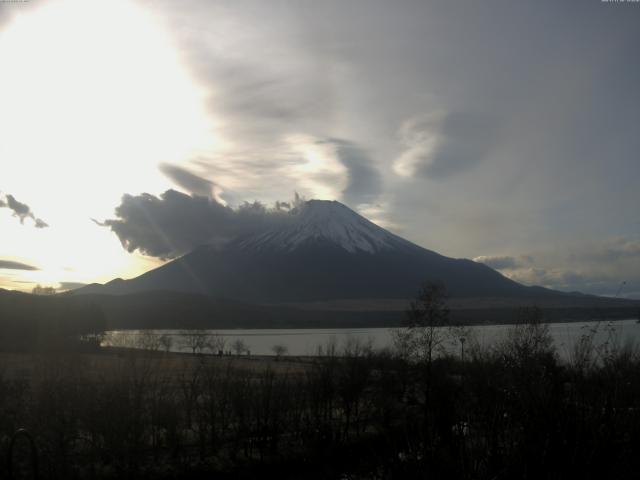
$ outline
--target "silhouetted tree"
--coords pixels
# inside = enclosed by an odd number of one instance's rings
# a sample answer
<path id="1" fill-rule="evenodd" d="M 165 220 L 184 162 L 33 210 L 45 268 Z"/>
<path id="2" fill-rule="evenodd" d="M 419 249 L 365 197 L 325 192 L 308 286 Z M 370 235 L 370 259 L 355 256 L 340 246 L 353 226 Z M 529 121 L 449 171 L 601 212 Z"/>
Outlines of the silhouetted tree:
<path id="1" fill-rule="evenodd" d="M 407 323 L 405 328 L 399 329 L 394 332 L 394 343 L 401 355 L 407 358 L 431 364 L 435 353 L 443 348 L 448 333 L 440 327 L 449 326 L 449 310 L 446 304 L 447 294 L 444 285 L 433 283 L 426 283 L 421 288 L 415 299 L 411 302 L 407 314 Z"/>
<path id="2" fill-rule="evenodd" d="M 206 347 L 207 349 L 209 338 L 208 334 L 203 330 L 187 330 L 182 332 L 182 345 L 186 348 L 190 348 L 193 354 L 201 354 Z"/>
<path id="3" fill-rule="evenodd" d="M 288 349 L 285 345 L 279 344 L 272 346 L 272 351 L 276 356 L 276 360 L 279 360 L 280 358 L 288 353 Z"/>
<path id="4" fill-rule="evenodd" d="M 32 294 L 37 295 L 53 295 L 56 293 L 56 289 L 54 287 L 50 287 L 42 286 L 39 284 L 32 289 Z"/>
<path id="5" fill-rule="evenodd" d="M 232 348 L 235 353 L 239 356 L 244 353 L 247 349 L 247 347 L 245 343 L 242 339 L 236 339 L 232 344 Z"/>
<path id="6" fill-rule="evenodd" d="M 169 352 L 170 351 L 173 344 L 173 337 L 170 335 L 164 334 L 159 337 L 159 342 L 162 347 L 165 351 L 165 352 Z"/>

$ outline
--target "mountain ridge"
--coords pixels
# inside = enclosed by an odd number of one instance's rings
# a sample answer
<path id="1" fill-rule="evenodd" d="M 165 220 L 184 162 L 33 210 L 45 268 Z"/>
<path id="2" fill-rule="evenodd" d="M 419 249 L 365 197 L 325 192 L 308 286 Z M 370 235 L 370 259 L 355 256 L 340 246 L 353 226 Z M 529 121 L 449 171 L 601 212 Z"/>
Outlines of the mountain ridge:
<path id="1" fill-rule="evenodd" d="M 115 279 L 104 285 L 94 284 L 75 290 L 76 294 L 91 293 L 124 294 L 155 290 L 190 292 L 254 303 L 271 304 L 293 302 L 312 302 L 345 299 L 380 298 L 413 298 L 420 284 L 428 281 L 442 283 L 453 297 L 523 297 L 569 295 L 540 287 L 527 287 L 509 279 L 486 265 L 467 259 L 449 258 L 415 244 L 384 229 L 336 201 L 309 200 L 284 214 L 270 227 L 265 230 L 233 239 L 223 246 L 204 245 L 181 257 L 130 280 Z"/>

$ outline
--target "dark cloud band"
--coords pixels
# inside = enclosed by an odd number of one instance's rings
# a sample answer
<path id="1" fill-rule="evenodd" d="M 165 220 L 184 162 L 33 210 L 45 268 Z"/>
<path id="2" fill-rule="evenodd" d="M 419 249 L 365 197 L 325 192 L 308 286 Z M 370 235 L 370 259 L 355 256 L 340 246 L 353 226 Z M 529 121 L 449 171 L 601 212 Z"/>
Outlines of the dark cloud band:
<path id="1" fill-rule="evenodd" d="M 173 190 L 168 190 L 158 197 L 145 193 L 136 196 L 124 195 L 120 205 L 114 210 L 117 218 L 95 223 L 109 228 L 117 235 L 125 249 L 130 252 L 137 250 L 146 255 L 165 259 L 174 258 L 205 244 L 216 245 L 242 234 L 252 233 L 271 226 L 276 222 L 283 221 L 291 204 L 279 201 L 272 209 L 259 202 L 246 203 L 235 209 L 223 205 L 211 198 L 195 195 L 189 195 Z"/>
<path id="2" fill-rule="evenodd" d="M 30 207 L 26 204 L 19 201 L 11 194 L 5 194 L 4 199 L 0 198 L 0 208 L 8 208 L 13 211 L 13 215 L 19 219 L 21 224 L 23 224 L 25 219 L 28 218 L 32 219 L 36 228 L 45 228 L 49 225 L 41 219 L 36 218 Z"/>
<path id="3" fill-rule="evenodd" d="M 6 260 L 0 260 L 0 269 L 18 270 L 31 271 L 36 271 L 40 269 L 37 267 L 23 263 L 14 261 Z"/>

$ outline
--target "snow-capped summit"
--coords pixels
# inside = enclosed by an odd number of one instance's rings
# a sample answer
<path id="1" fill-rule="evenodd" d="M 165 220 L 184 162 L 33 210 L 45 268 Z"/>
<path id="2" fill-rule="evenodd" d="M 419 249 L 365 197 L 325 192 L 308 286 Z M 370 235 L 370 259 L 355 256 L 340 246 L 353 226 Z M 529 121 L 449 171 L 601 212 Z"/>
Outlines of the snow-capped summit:
<path id="1" fill-rule="evenodd" d="M 295 209 L 283 219 L 282 223 L 275 226 L 266 231 L 242 240 L 238 246 L 243 249 L 291 251 L 305 245 L 316 245 L 322 243 L 331 244 L 352 253 L 359 251 L 373 253 L 388 249 L 409 245 L 410 243 L 378 226 L 337 201 L 310 200 Z"/>

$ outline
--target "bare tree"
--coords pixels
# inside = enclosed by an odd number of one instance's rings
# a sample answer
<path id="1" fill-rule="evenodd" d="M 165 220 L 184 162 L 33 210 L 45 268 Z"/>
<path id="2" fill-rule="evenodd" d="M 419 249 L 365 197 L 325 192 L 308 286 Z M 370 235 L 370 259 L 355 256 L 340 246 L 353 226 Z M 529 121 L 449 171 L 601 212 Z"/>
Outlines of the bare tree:
<path id="1" fill-rule="evenodd" d="M 276 356 L 276 360 L 279 360 L 288 353 L 288 349 L 285 345 L 281 344 L 277 344 L 272 347 L 273 352 Z"/>
<path id="2" fill-rule="evenodd" d="M 549 326 L 544 320 L 543 312 L 538 306 L 533 306 L 520 309 L 519 314 L 518 322 L 508 331 L 506 340 L 501 346 L 504 353 L 520 362 L 530 361 L 532 359 L 536 360 L 545 355 L 552 355 L 554 351 L 553 339 L 550 333 Z"/>
<path id="3" fill-rule="evenodd" d="M 357 358 L 366 356 L 370 356 L 373 352 L 373 338 L 361 339 L 357 337 L 349 336 L 346 339 L 342 348 L 342 356 L 346 358 L 354 357 Z"/>
<path id="4" fill-rule="evenodd" d="M 158 339 L 160 344 L 164 350 L 164 351 L 168 353 L 173 345 L 173 337 L 170 335 L 166 334 L 162 334 Z"/>
<path id="5" fill-rule="evenodd" d="M 47 286 L 42 286 L 39 284 L 32 289 L 32 294 L 37 295 L 55 295 L 57 290 L 53 287 Z"/>
<path id="6" fill-rule="evenodd" d="M 125 331 L 121 331 L 117 332 L 110 332 L 105 335 L 105 345 L 118 348 L 138 348 L 138 341 L 134 335 Z"/>
<path id="7" fill-rule="evenodd" d="M 447 331 L 441 327 L 449 326 L 449 310 L 446 304 L 447 294 L 443 285 L 434 283 L 426 283 L 421 288 L 416 298 L 411 302 L 407 313 L 408 321 L 405 328 L 398 329 L 393 332 L 394 340 L 394 345 L 403 357 L 431 364 L 434 354 L 444 349 L 444 344 L 447 338 Z"/>
<path id="8" fill-rule="evenodd" d="M 158 335 L 150 331 L 143 331 L 137 338 L 136 344 L 138 348 L 145 350 L 154 351 L 158 351 L 162 345 L 160 339 Z"/>
<path id="9" fill-rule="evenodd" d="M 191 349 L 193 354 L 201 354 L 205 348 L 207 348 L 209 336 L 205 330 L 186 330 L 181 333 L 182 337 L 182 346 Z"/>
<path id="10" fill-rule="evenodd" d="M 234 352 L 239 356 L 247 350 L 247 347 L 243 339 L 236 339 L 232 344 L 231 346 Z"/>
<path id="11" fill-rule="evenodd" d="M 217 354 L 223 351 L 226 345 L 226 339 L 222 336 L 218 334 L 214 334 L 209 336 L 207 347 L 212 354 Z"/>

